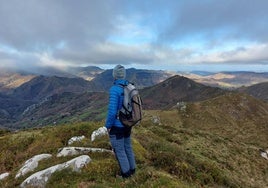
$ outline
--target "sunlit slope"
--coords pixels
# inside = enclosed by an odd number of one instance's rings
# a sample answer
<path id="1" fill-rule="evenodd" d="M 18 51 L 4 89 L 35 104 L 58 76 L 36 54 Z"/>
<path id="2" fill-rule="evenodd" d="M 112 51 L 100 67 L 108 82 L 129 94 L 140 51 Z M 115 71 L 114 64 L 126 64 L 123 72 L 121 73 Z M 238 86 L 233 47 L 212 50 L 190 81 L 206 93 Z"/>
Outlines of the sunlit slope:
<path id="1" fill-rule="evenodd" d="M 87 154 L 93 159 L 91 163 L 79 173 L 71 172 L 67 170 L 53 174 L 52 178 L 49 180 L 48 187 L 268 187 L 268 161 L 260 156 L 259 149 L 266 149 L 268 137 L 268 104 L 246 95 L 236 94 L 226 94 L 210 100 L 186 104 L 185 108 L 177 107 L 169 111 L 145 111 L 144 118 L 141 124 L 133 128 L 133 143 L 137 161 L 137 174 L 132 178 L 125 181 L 115 178 L 115 174 L 119 171 L 114 155 L 105 153 L 91 153 Z M 17 187 L 26 177 L 14 180 L 15 174 L 24 161 L 35 155 L 42 153 L 51 153 L 55 157 L 40 163 L 37 171 L 71 159 L 69 158 L 55 158 L 58 148 L 66 146 L 68 141 L 72 136 L 85 135 L 86 139 L 79 143 L 75 143 L 74 146 L 97 147 L 111 149 L 107 136 L 98 139 L 94 142 L 89 141 L 92 131 L 104 125 L 104 122 L 86 122 L 84 123 L 68 124 L 59 126 L 47 127 L 40 129 L 8 133 L 2 132 L 0 140 L 1 151 L 0 164 L 0 173 L 11 172 L 10 177 L 0 183 L 1 187 Z"/>

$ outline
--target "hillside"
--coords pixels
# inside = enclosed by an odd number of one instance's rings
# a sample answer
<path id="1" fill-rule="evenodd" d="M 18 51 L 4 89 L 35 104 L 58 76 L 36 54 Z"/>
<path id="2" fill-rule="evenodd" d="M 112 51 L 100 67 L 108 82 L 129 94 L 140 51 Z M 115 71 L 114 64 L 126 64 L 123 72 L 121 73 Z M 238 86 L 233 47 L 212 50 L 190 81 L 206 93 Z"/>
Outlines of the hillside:
<path id="1" fill-rule="evenodd" d="M 3 125 L 12 124 L 16 121 L 17 115 L 21 114 L 25 109 L 28 105 L 29 106 L 33 104 L 33 102 L 28 100 L 23 100 L 19 98 L 14 98 L 0 93 L 0 127 L 6 127 Z"/>
<path id="2" fill-rule="evenodd" d="M 92 87 L 89 82 L 81 78 L 70 78 L 53 76 L 51 77 L 42 76 L 38 76 L 20 86 L 13 91 L 12 95 L 14 98 L 18 98 L 26 100 L 39 100 L 45 98 L 54 94 L 57 94 L 65 92 L 73 92 L 77 93 L 86 91 L 91 90 L 93 90 Z"/>
<path id="3" fill-rule="evenodd" d="M 16 129 L 27 128 L 40 127 L 45 126 L 51 124 L 55 125 L 58 124 L 62 124 L 70 122 L 78 122 L 87 121 L 100 120 L 104 119 L 106 114 L 108 101 L 108 94 L 103 92 L 87 92 L 79 93 L 66 92 L 62 93 L 53 95 L 38 103 L 32 105 L 25 109 L 23 113 L 19 116 L 17 121 L 7 125 L 9 128 Z"/>
<path id="4" fill-rule="evenodd" d="M 255 84 L 251 86 L 238 88 L 238 91 L 243 92 L 244 92 L 255 97 L 263 100 L 268 101 L 268 82 L 264 82 L 264 83 Z"/>
<path id="5" fill-rule="evenodd" d="M 0 70 L 0 92 L 11 93 L 13 89 L 14 89 L 29 81 L 35 77 L 41 76 L 43 75 L 47 77 L 51 77 L 55 76 L 59 77 L 76 78 L 82 78 L 85 80 L 89 81 L 96 77 L 98 74 L 104 71 L 98 67 L 90 66 L 86 67 L 69 67 L 64 70 L 60 70 L 54 67 L 35 67 L 35 69 L 23 70 L 19 70 L 19 67 L 17 70 L 7 69 Z"/>
<path id="6" fill-rule="evenodd" d="M 140 91 L 142 97 L 143 103 L 145 109 L 168 109 L 175 105 L 179 102 L 199 101 L 209 99 L 226 93 L 227 92 L 219 88 L 210 87 L 193 81 L 185 77 L 178 76 L 174 76 L 154 86 L 146 88 Z"/>
<path id="7" fill-rule="evenodd" d="M 89 66 L 87 67 L 70 67 L 66 69 L 66 73 L 67 72 L 78 77 L 80 77 L 88 81 L 92 80 L 94 78 L 99 74 L 103 72 L 104 70 L 98 67 L 93 66 Z"/>
<path id="8" fill-rule="evenodd" d="M 112 74 L 109 70 L 102 73 L 95 79 L 90 82 L 88 82 L 80 78 L 73 78 L 51 77 L 39 76 L 26 83 L 14 90 L 12 97 L 14 99 L 19 99 L 22 101 L 20 111 L 8 111 L 14 117 L 12 123 L 4 119 L 3 122 L 5 127 L 14 128 L 22 128 L 39 126 L 43 126 L 53 122 L 65 122 L 70 121 L 72 122 L 77 119 L 81 120 L 79 116 L 89 110 L 90 104 L 93 108 L 105 110 L 107 103 L 107 95 L 100 93 L 98 94 L 103 97 L 98 97 L 94 104 L 87 101 L 87 96 L 90 101 L 91 97 L 84 93 L 85 91 L 106 90 L 111 87 L 113 81 L 104 81 Z M 156 85 L 142 89 L 140 89 L 141 97 L 142 97 L 145 109 L 168 109 L 180 102 L 197 101 L 208 99 L 225 93 L 225 91 L 218 88 L 214 88 L 197 83 L 184 77 L 175 76 Z M 131 77 L 131 79 L 137 83 L 141 82 L 145 85 L 149 85 L 160 81 L 165 77 L 159 77 L 158 73 L 148 72 L 141 72 L 134 69 L 127 70 L 134 73 L 127 74 Z M 98 119 L 98 113 L 93 113 L 91 114 L 88 112 L 87 118 L 91 120 Z M 58 118 L 67 113 L 64 118 Z M 102 89 L 94 89 L 96 88 L 104 88 Z M 28 103 L 24 103 L 27 99 Z M 33 102 L 29 105 L 29 101 Z M 3 110 L 7 110 L 6 106 Z M 98 95 L 97 93 L 92 95 Z M 80 109 L 80 111 L 74 109 Z"/>
<path id="9" fill-rule="evenodd" d="M 0 70 L 0 92 L 5 93 L 10 93 L 14 88 L 18 87 L 24 83 L 29 81 L 36 76 L 32 74 L 23 74 L 23 73 L 6 70 Z"/>
<path id="10" fill-rule="evenodd" d="M 111 75 L 112 69 L 101 73 L 96 78 L 89 82 L 81 78 L 69 78 L 53 76 L 52 77 L 42 76 L 38 76 L 16 88 L 12 94 L 0 94 L 0 127 L 6 127 L 14 129 L 44 126 L 51 123 L 59 123 L 81 121 L 86 120 L 100 120 L 103 115 L 99 116 L 99 114 L 104 114 L 107 104 L 107 94 L 101 93 L 89 94 L 90 91 L 107 91 L 112 84 Z M 128 69 L 129 80 L 136 83 L 139 87 L 150 86 L 139 90 L 143 101 L 143 109 L 170 109 L 178 103 L 187 102 L 201 101 L 213 98 L 227 93 L 228 91 L 204 85 L 184 77 L 178 76 L 174 76 L 160 83 L 160 81 L 169 75 L 158 71 L 148 71 L 144 70 Z M 267 100 L 267 83 L 252 86 L 239 89 L 240 92 L 244 92 L 261 99 Z M 94 103 L 86 101 L 95 95 L 100 95 Z M 88 71 L 101 71 L 90 67 Z M 94 108 L 99 110 L 93 111 L 89 110 Z M 152 86 L 155 83 L 159 83 Z"/>
<path id="11" fill-rule="evenodd" d="M 73 74 L 77 74 L 82 73 L 87 76 L 94 75 L 97 77 L 91 81 L 86 81 L 85 79 L 76 77 L 75 78 L 54 76 L 37 76 L 14 89 L 8 95 L 0 93 L 0 127 L 15 128 L 26 128 L 40 126 L 44 126 L 52 122 L 63 122 L 70 120 L 71 122 L 87 118 L 89 120 L 100 119 L 99 114 L 95 112 L 91 114 L 89 108 L 96 108 L 100 114 L 102 114 L 107 105 L 107 94 L 92 94 L 95 95 L 100 95 L 94 103 L 88 102 L 86 96 L 90 100 L 92 96 L 87 96 L 86 92 L 107 92 L 113 83 L 112 74 L 112 70 L 102 71 L 103 70 L 96 67 L 89 67 L 85 68 L 73 69 Z M 131 82 L 135 82 L 139 87 L 150 86 L 159 82 L 166 78 L 168 75 L 161 71 L 140 70 L 132 69 L 127 69 L 128 78 Z M 87 113 L 87 117 L 81 118 L 80 117 L 82 113 Z M 64 115 L 65 118 L 58 118 L 64 114 L 68 114 L 66 119 L 66 115 Z M 57 100 L 54 100 L 55 96 Z"/>
<path id="12" fill-rule="evenodd" d="M 215 87 L 228 88 L 236 88 L 244 86 L 248 86 L 268 81 L 268 73 L 266 72 L 261 73 L 251 72 L 242 72 L 244 71 L 238 72 L 221 72 L 217 73 L 199 72 L 195 72 L 197 71 L 190 73 L 180 73 L 180 75 L 182 75 L 195 81 L 203 84 Z"/>
<path id="13" fill-rule="evenodd" d="M 75 109 L 79 108 L 82 105 L 74 107 L 75 105 L 80 104 L 73 100 L 74 102 L 67 100 L 62 93 L 69 92 L 74 94 L 71 94 L 77 97 L 81 97 L 77 94 L 79 94 L 94 90 L 94 86 L 87 81 L 81 78 L 71 78 L 52 76 L 53 77 L 41 76 L 37 76 L 29 81 L 14 89 L 12 93 L 8 94 L 0 94 L 0 127 L 17 128 L 34 126 L 43 125 L 44 122 L 53 122 L 58 120 L 50 117 L 54 117 L 57 115 L 54 113 L 60 114 L 64 113 L 72 107 Z M 51 106 L 42 107 L 43 104 L 52 100 L 54 95 L 62 96 L 63 98 L 48 104 Z M 88 107 L 90 103 L 86 103 L 84 100 L 80 100 L 85 102 L 84 107 Z M 32 119 L 37 120 L 37 119 L 41 122 L 33 123 Z M 28 122 L 26 126 L 24 124 L 24 122 Z M 52 112 L 47 109 L 53 109 Z M 73 96 L 71 99 L 76 99 Z M 69 113 L 72 113 L 71 109 Z M 30 111 L 33 114 L 29 114 Z M 49 121 L 45 119 L 51 119 Z M 57 102 L 61 101 L 61 103 Z M 65 105 L 63 101 L 65 101 Z M 28 113 L 24 112 L 27 111 Z M 54 108 L 58 109 L 56 110 Z"/>
<path id="14" fill-rule="evenodd" d="M 220 96 L 210 100 L 186 104 L 186 108 L 167 111 L 146 111 L 142 123 L 133 129 L 133 142 L 138 166 L 136 175 L 125 181 L 114 177 L 119 171 L 114 155 L 107 153 L 88 153 L 92 160 L 80 173 L 64 170 L 53 174 L 48 183 L 48 187 L 177 187 L 251 187 L 262 188 L 268 186 L 268 161 L 260 156 L 259 149 L 267 149 L 268 113 L 268 104 L 244 94 L 233 93 Z M 58 148 L 66 146 L 67 140 L 74 136 L 85 135 L 86 139 L 80 142 L 75 143 L 71 146 L 98 147 L 110 149 L 107 135 L 92 142 L 90 140 L 90 134 L 99 127 L 103 126 L 103 122 L 86 122 L 84 123 L 69 124 L 13 133 L 2 133 L 0 140 L 1 149 L 0 162 L 0 173 L 11 172 L 10 176 L 0 182 L 0 187 L 16 187 L 32 173 L 28 173 L 25 177 L 14 179 L 17 171 L 26 160 L 35 155 L 42 153 L 53 153 L 53 158 L 42 161 L 35 172 L 71 159 L 71 157 L 56 157 Z"/>

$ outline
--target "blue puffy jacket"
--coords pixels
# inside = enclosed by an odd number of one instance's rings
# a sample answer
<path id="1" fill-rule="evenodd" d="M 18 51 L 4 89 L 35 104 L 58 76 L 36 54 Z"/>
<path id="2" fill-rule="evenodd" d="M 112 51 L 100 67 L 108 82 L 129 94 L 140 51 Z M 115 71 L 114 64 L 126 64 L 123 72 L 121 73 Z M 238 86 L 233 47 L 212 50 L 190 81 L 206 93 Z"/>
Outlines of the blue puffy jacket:
<path id="1" fill-rule="evenodd" d="M 123 128 L 124 127 L 120 121 L 117 117 L 117 115 L 118 111 L 122 108 L 124 95 L 123 94 L 123 87 L 119 85 L 127 85 L 129 81 L 125 80 L 118 79 L 114 81 L 114 85 L 110 88 L 109 93 L 109 99 L 108 112 L 106 122 L 106 128 L 108 129 L 112 128 L 112 126 Z"/>

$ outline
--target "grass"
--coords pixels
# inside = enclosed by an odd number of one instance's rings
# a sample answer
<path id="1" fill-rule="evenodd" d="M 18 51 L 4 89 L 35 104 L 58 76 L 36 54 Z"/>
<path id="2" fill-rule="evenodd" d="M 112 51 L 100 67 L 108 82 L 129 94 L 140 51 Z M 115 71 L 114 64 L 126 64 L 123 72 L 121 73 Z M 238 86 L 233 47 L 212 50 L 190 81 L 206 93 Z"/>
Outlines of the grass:
<path id="1" fill-rule="evenodd" d="M 218 115 L 214 110 L 210 111 L 204 107 L 208 104 L 189 104 L 187 111 L 183 114 L 176 110 L 166 111 L 146 111 L 143 120 L 141 124 L 133 128 L 133 145 L 137 163 L 137 172 L 132 178 L 125 180 L 115 178 L 115 175 L 120 171 L 114 155 L 105 153 L 89 153 L 92 160 L 80 173 L 72 172 L 68 169 L 54 173 L 48 183 L 48 187 L 99 187 L 107 187 L 195 187 L 263 187 L 268 186 L 268 165 L 267 161 L 259 156 L 257 149 L 266 145 L 256 140 L 255 135 L 262 141 L 266 139 L 267 132 L 263 132 L 264 128 L 257 130 L 258 122 L 254 123 L 253 119 L 247 120 L 245 127 L 250 129 L 251 133 L 241 127 L 240 121 L 229 120 L 228 122 L 222 121 L 227 117 Z M 20 178 L 14 181 L 16 173 L 20 167 L 26 160 L 35 155 L 42 153 L 48 153 L 53 154 L 52 158 L 42 161 L 36 171 L 44 169 L 56 164 L 64 162 L 71 159 L 73 157 L 67 157 L 59 158 L 55 157 L 58 149 L 67 145 L 68 140 L 73 136 L 78 136 L 85 135 L 87 138 L 80 143 L 74 143 L 74 146 L 95 147 L 110 148 L 108 137 L 97 138 L 93 144 L 90 140 L 91 133 L 96 129 L 104 125 L 103 121 L 97 122 L 85 122 L 61 125 L 21 131 L 14 133 L 4 132 L 0 138 L 1 155 L 0 156 L 0 173 L 11 172 L 11 176 L 0 182 L 0 187 L 17 187 L 26 177 Z M 159 123 L 153 123 L 152 119 L 156 115 L 160 121 Z M 237 128 L 236 137 L 230 137 L 230 133 Z M 204 119 L 202 122 L 200 118 Z"/>

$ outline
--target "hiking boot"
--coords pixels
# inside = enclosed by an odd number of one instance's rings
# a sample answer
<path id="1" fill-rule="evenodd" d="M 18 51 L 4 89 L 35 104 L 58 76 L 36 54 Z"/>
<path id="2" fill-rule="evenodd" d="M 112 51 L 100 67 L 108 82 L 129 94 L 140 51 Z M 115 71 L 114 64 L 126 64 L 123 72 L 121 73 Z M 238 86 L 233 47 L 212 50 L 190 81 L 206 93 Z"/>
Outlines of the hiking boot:
<path id="1" fill-rule="evenodd" d="M 131 176 L 135 174 L 135 169 L 131 169 L 130 172 L 130 174 Z"/>
<path id="2" fill-rule="evenodd" d="M 132 174 L 131 175 L 130 169 L 128 172 L 124 173 L 121 172 L 121 173 L 122 178 L 126 179 L 124 178 L 130 178 Z"/>

